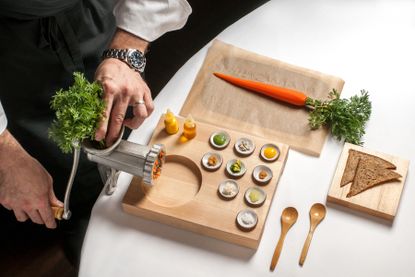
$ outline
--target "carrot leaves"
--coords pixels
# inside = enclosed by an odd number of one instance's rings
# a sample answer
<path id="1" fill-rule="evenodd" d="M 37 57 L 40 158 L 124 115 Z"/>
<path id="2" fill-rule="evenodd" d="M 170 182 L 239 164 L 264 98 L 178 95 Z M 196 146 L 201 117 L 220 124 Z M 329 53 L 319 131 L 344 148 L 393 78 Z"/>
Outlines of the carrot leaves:
<path id="1" fill-rule="evenodd" d="M 103 92 L 101 86 L 95 82 L 91 83 L 86 79 L 82 73 L 76 72 L 73 74 L 75 83 L 66 90 L 62 89 L 56 92 L 51 101 L 51 108 L 55 111 L 56 117 L 49 129 L 49 137 L 56 142 L 63 153 L 72 153 L 72 146 L 74 142 L 79 142 L 87 138 L 93 140 L 95 135 L 95 131 L 103 115 L 105 104 L 101 97 Z"/>
<path id="2" fill-rule="evenodd" d="M 371 114 L 371 103 L 369 100 L 369 95 L 367 91 L 361 89 L 361 96 L 356 95 L 348 99 L 340 99 L 340 94 L 334 89 L 329 93 L 330 100 L 326 101 L 321 101 L 308 98 L 305 104 L 312 109 L 310 113 L 309 122 L 311 129 L 317 129 L 324 125 L 329 127 L 334 137 L 339 140 L 343 139 L 347 142 L 359 145 L 363 145 L 362 137 L 365 133 L 365 126 Z"/>

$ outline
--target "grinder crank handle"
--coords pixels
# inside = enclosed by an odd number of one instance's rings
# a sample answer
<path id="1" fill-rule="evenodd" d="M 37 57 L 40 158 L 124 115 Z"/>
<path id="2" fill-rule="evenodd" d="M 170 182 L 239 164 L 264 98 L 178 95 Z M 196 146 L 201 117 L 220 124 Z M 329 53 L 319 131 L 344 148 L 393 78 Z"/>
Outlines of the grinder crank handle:
<path id="1" fill-rule="evenodd" d="M 66 188 L 64 199 L 64 207 L 59 207 L 53 206 L 51 207 L 54 214 L 54 217 L 59 220 L 65 219 L 66 220 L 70 219 L 71 215 L 71 211 L 69 209 L 70 196 L 72 188 L 73 183 L 76 175 L 77 169 L 79 162 L 81 148 L 79 142 L 73 142 L 74 155 L 73 156 L 73 163 L 69 179 Z"/>
<path id="2" fill-rule="evenodd" d="M 54 215 L 54 218 L 58 220 L 62 220 L 63 218 L 64 209 L 63 207 L 51 206 L 52 211 Z"/>

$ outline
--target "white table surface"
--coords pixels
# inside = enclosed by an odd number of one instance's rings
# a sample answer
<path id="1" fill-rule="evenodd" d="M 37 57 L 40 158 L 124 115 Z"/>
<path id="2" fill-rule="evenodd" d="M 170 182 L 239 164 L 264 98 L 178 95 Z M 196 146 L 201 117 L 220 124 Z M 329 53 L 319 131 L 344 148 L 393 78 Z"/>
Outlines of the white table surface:
<path id="1" fill-rule="evenodd" d="M 272 276 L 405 276 L 414 276 L 415 266 L 413 251 L 415 244 L 415 201 L 414 162 L 410 166 L 398 213 L 392 226 L 379 220 L 340 208 L 329 206 L 326 218 L 316 230 L 304 267 L 298 265 L 299 256 L 309 228 L 308 210 L 314 202 L 326 202 L 326 197 L 343 144 L 329 138 L 320 157 L 316 158 L 291 151 L 271 206 L 261 243 L 256 251 L 129 215 L 122 211 L 121 202 L 132 177 L 127 174 L 121 174 L 117 191 L 111 196 L 101 194 L 94 207 L 83 246 L 79 276 Z M 369 91 L 373 106 L 373 112 L 364 137 L 365 147 L 409 159 L 415 158 L 415 109 L 414 105 L 415 87 L 414 77 L 415 57 L 415 1 L 375 1 L 273 0 L 243 18 L 220 34 L 218 39 L 245 49 L 290 63 L 341 77 L 346 81 L 342 96 L 349 97 L 364 89 Z M 132 133 L 130 140 L 140 143 L 147 143 L 160 116 L 168 107 L 178 114 L 207 52 L 208 44 L 186 63 L 166 86 L 155 100 L 156 111 L 139 129 Z M 295 206 L 299 212 L 299 219 L 288 234 L 275 273 L 270 273 L 269 266 L 280 232 L 280 214 L 286 206 Z"/>

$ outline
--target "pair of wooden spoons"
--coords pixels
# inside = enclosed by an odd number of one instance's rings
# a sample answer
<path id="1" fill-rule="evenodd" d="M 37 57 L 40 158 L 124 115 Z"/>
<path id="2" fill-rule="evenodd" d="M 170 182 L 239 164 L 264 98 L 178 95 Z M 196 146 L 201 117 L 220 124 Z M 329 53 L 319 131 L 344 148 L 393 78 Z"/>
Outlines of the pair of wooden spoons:
<path id="1" fill-rule="evenodd" d="M 283 210 L 281 217 L 281 222 L 282 228 L 280 237 L 272 258 L 270 269 L 272 271 L 274 270 L 278 261 L 283 245 L 286 235 L 289 230 L 296 222 L 298 217 L 298 213 L 296 209 L 292 207 L 288 207 Z M 315 229 L 318 225 L 324 218 L 326 214 L 326 209 L 324 205 L 319 203 L 316 203 L 311 206 L 309 214 L 310 216 L 310 229 L 302 250 L 299 263 L 302 266 L 304 263 L 313 235 Z"/>

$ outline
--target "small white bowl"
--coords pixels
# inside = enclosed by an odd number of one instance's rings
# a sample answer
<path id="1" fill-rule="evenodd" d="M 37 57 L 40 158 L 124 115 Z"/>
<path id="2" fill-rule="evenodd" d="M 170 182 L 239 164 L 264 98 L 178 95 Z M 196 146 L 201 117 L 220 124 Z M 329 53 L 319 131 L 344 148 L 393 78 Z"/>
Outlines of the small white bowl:
<path id="1" fill-rule="evenodd" d="M 208 170 L 213 171 L 219 169 L 222 164 L 223 160 L 221 155 L 219 153 L 213 152 L 209 152 L 205 154 L 204 154 L 201 161 L 204 168 Z M 216 157 L 217 161 L 215 165 L 209 165 L 209 158 L 212 156 Z"/>
<path id="2" fill-rule="evenodd" d="M 236 142 L 234 147 L 236 152 L 241 155 L 247 156 L 253 153 L 255 149 L 255 145 L 251 139 L 247 138 L 239 138 Z"/>
<path id="3" fill-rule="evenodd" d="M 240 211 L 237 215 L 236 220 L 237 224 L 241 229 L 245 231 L 249 231 L 254 229 L 258 222 L 258 217 L 254 210 L 248 209 L 247 209 Z"/>
<path id="4" fill-rule="evenodd" d="M 272 170 L 268 167 L 264 165 L 259 165 L 255 167 L 252 173 L 252 175 L 255 181 L 261 184 L 266 184 L 272 179 L 273 175 Z M 267 173 L 266 174 L 265 178 L 261 178 L 259 174 L 263 171 Z"/>
<path id="5" fill-rule="evenodd" d="M 226 165 L 226 170 L 228 174 L 234 177 L 240 177 L 244 175 L 246 171 L 246 167 L 244 163 L 240 160 L 238 159 L 231 159 L 233 160 L 229 160 Z M 232 165 L 238 161 L 238 160 L 240 161 L 241 167 L 240 171 L 238 172 L 233 172 L 231 169 Z"/>
<path id="6" fill-rule="evenodd" d="M 278 159 L 279 157 L 281 152 L 278 146 L 274 144 L 269 143 L 262 146 L 260 152 L 260 157 L 264 160 L 268 162 L 272 162 Z M 270 147 L 275 148 L 277 152 L 275 156 L 271 158 L 267 158 L 264 153 L 265 149 L 267 148 Z"/>
<path id="7" fill-rule="evenodd" d="M 225 131 L 218 131 L 220 132 L 215 132 L 211 134 L 209 141 L 211 145 L 215 148 L 219 149 L 223 149 L 227 147 L 230 142 L 230 138 L 229 134 Z M 223 135 L 225 136 L 225 140 L 224 144 L 220 145 L 215 143 L 214 138 L 217 135 Z"/>
<path id="8" fill-rule="evenodd" d="M 251 187 L 247 189 L 245 193 L 245 199 L 247 203 L 251 206 L 257 207 L 261 206 L 265 202 L 266 196 L 266 195 L 265 191 L 258 187 Z M 259 197 L 258 200 L 254 201 L 256 199 L 252 199 L 252 193 L 255 193 L 253 192 L 257 192 Z"/>
<path id="9" fill-rule="evenodd" d="M 235 198 L 239 192 L 239 186 L 237 182 L 233 180 L 229 179 L 228 179 L 221 182 L 218 187 L 218 192 L 220 195 L 222 197 L 229 200 Z"/>

